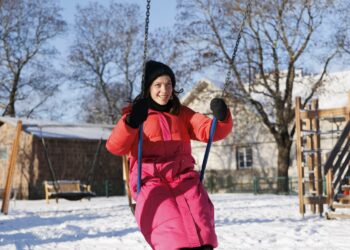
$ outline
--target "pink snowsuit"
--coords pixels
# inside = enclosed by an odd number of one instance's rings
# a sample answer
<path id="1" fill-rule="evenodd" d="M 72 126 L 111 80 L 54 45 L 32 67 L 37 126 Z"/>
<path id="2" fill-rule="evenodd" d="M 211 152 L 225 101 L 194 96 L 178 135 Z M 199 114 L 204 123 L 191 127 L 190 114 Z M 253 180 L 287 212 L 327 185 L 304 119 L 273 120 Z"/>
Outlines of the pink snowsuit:
<path id="1" fill-rule="evenodd" d="M 182 105 L 178 116 L 165 112 L 160 112 L 150 109 L 148 117 L 143 126 L 142 177 L 141 193 L 136 194 L 137 180 L 137 159 L 138 129 L 133 129 L 124 122 L 128 112 L 123 115 L 113 130 L 106 144 L 107 150 L 116 155 L 123 155 L 128 154 L 130 165 L 130 182 L 133 198 L 137 201 L 135 216 L 140 230 L 151 247 L 158 250 L 168 250 L 193 247 L 198 247 L 202 245 L 218 246 L 214 222 L 214 207 L 200 181 L 198 172 L 194 170 L 195 162 L 191 154 L 191 148 L 190 139 L 208 142 L 211 119 Z M 215 134 L 214 141 L 225 138 L 230 132 L 232 128 L 232 118 L 230 112 L 225 121 L 218 121 Z"/>

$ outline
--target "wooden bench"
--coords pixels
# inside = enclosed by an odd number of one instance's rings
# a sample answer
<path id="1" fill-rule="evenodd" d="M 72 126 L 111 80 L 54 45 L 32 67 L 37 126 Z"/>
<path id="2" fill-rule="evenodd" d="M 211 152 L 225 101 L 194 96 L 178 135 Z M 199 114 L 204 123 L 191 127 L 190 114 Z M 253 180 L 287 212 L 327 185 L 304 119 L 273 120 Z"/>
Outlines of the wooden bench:
<path id="1" fill-rule="evenodd" d="M 92 193 L 91 192 L 91 187 L 92 186 L 83 184 L 78 180 L 59 180 L 57 181 L 56 182 L 57 190 L 55 189 L 54 182 L 52 181 L 45 181 L 44 183 L 45 195 L 46 202 L 49 203 L 49 199 L 54 198 L 56 199 L 56 203 L 58 203 L 59 198 L 57 194 L 63 194 L 63 197 L 65 193 L 74 195 L 74 193 L 78 194 L 84 192 Z"/>

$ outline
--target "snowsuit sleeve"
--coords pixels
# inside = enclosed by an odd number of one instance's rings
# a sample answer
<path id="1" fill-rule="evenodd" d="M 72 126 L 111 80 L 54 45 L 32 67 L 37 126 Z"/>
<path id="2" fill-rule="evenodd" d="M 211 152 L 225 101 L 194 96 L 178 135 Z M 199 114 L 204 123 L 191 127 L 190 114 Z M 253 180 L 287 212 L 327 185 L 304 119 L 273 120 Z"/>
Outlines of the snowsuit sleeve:
<path id="1" fill-rule="evenodd" d="M 106 145 L 107 150 L 111 153 L 115 155 L 124 155 L 128 154 L 131 150 L 133 145 L 137 139 L 138 137 L 138 129 L 131 128 L 131 127 L 127 125 L 125 121 L 126 117 L 127 114 L 124 114 L 113 129 L 111 134 L 108 139 Z"/>
<path id="2" fill-rule="evenodd" d="M 195 112 L 187 107 L 183 107 L 182 111 L 185 118 L 186 123 L 190 136 L 191 140 L 196 140 L 204 142 L 207 142 L 209 138 L 212 119 L 205 115 Z M 215 132 L 213 140 L 216 141 L 223 139 L 231 132 L 233 126 L 233 122 L 231 113 L 228 109 L 228 115 L 224 121 L 218 121 Z"/>

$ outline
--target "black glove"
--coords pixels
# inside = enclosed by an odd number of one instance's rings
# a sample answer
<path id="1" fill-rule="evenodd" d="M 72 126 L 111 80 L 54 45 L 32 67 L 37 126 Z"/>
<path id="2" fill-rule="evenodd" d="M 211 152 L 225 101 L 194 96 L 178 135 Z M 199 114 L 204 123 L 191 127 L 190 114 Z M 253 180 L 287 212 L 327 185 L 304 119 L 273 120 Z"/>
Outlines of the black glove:
<path id="1" fill-rule="evenodd" d="M 223 99 L 219 98 L 213 98 L 211 101 L 210 105 L 211 111 L 212 109 L 213 114 L 218 120 L 222 121 L 226 119 L 227 115 L 227 106 L 224 101 Z"/>
<path id="2" fill-rule="evenodd" d="M 148 115 L 149 102 L 150 101 L 146 98 L 139 100 L 133 104 L 131 112 L 126 118 L 126 124 L 133 128 L 137 128 L 146 120 Z"/>

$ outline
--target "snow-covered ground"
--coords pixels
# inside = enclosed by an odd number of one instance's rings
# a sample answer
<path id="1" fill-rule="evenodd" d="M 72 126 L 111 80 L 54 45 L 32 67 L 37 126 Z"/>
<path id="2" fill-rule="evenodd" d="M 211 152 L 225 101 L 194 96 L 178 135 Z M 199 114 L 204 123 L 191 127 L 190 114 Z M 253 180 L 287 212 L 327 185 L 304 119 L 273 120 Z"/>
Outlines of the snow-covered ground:
<path id="1" fill-rule="evenodd" d="M 109 198 L 95 198 L 90 201 L 85 200 L 76 202 L 62 200 L 57 204 L 52 200 L 48 206 L 44 200 L 34 201 L 11 201 L 8 215 L 0 215 L 0 249 L 53 249 L 57 250 L 72 249 L 92 250 L 109 249 L 127 250 L 150 249 L 144 240 L 127 205 L 127 197 L 111 197 Z M 304 219 L 299 213 L 297 196 L 258 195 L 248 194 L 216 194 L 211 196 L 216 210 L 216 226 L 219 243 L 218 249 L 272 249 L 276 250 L 285 249 L 327 249 L 341 250 L 350 248 L 350 220 L 329 220 L 310 213 L 309 206 Z"/>

